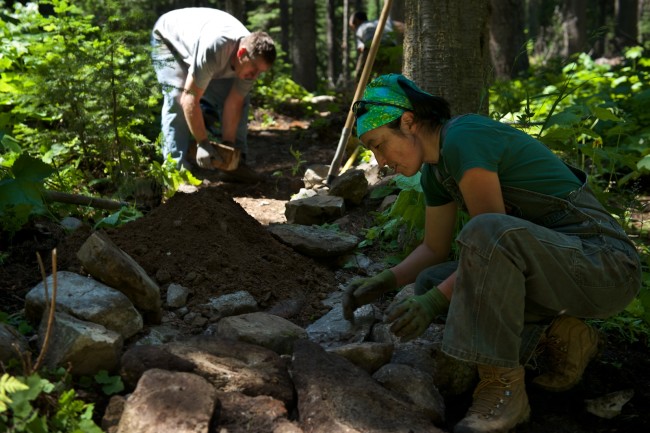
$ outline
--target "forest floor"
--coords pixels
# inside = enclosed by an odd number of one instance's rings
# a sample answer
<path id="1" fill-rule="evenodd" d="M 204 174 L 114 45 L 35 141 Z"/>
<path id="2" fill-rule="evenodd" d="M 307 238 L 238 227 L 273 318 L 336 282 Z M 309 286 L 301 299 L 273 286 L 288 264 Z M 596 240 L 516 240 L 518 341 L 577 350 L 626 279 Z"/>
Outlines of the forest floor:
<path id="1" fill-rule="evenodd" d="M 342 270 L 336 263 L 316 261 L 298 254 L 273 239 L 265 228 L 269 223 L 284 223 L 285 202 L 303 186 L 301 178 L 309 164 L 331 164 L 345 119 L 340 115 L 329 115 L 327 124 L 323 123 L 278 116 L 274 125 L 262 128 L 259 122 L 253 122 L 250 133 L 248 164 L 263 176 L 263 180 L 253 183 L 225 182 L 221 173 L 203 173 L 204 181 L 197 192 L 190 194 L 179 193 L 135 222 L 107 231 L 113 241 L 136 260 L 164 289 L 170 281 L 184 285 L 191 289 L 190 309 L 213 295 L 248 290 L 264 308 L 278 303 L 296 300 L 303 306 L 293 320 L 303 327 L 328 311 L 320 301 L 355 276 L 353 271 Z M 611 334 L 603 351 L 589 366 L 581 383 L 569 392 L 551 394 L 528 387 L 532 411 L 531 420 L 515 430 L 522 433 L 563 432 L 571 433 L 616 432 L 638 433 L 650 431 L 650 351 L 645 342 L 633 342 Z M 41 222 L 16 235 L 10 249 L 11 254 L 0 267 L 0 310 L 10 313 L 20 312 L 24 305 L 24 296 L 41 278 L 34 252 L 39 251 L 50 270 L 49 252 L 57 247 L 57 269 L 83 272 L 75 253 L 90 231 L 86 227 L 69 236 L 56 226 Z M 610 419 L 596 417 L 585 410 L 585 400 L 624 390 L 634 390 L 634 396 L 623 408 L 620 415 Z M 377 204 L 365 203 L 348 211 L 341 230 L 364 238 L 363 229 L 373 225 L 372 211 Z M 463 395 L 448 403 L 449 429 L 464 414 L 472 395 Z M 381 260 L 383 252 L 378 249 L 368 249 L 363 252 L 374 260 Z"/>

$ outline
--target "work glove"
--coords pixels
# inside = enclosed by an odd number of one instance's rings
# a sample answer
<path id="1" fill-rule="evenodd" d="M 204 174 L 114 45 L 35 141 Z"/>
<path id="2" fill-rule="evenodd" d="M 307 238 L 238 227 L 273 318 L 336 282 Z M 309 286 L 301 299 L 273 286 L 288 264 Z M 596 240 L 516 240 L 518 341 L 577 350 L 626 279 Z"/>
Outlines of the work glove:
<path id="1" fill-rule="evenodd" d="M 422 334 L 437 316 L 445 314 L 448 310 L 450 302 L 442 292 L 435 286 L 431 289 L 422 295 L 416 295 L 392 304 L 387 310 L 385 322 L 392 323 L 390 328 L 394 335 L 401 338 L 402 341 L 407 341 L 415 338 Z"/>
<path id="2" fill-rule="evenodd" d="M 378 298 L 384 293 L 395 289 L 397 285 L 395 276 L 392 271 L 387 269 L 372 277 L 368 278 L 358 279 L 350 283 L 345 290 L 342 303 L 343 311 L 343 315 L 345 319 L 352 321 L 354 317 L 354 312 L 357 308 L 370 303 Z"/>
<path id="3" fill-rule="evenodd" d="M 197 165 L 201 168 L 206 169 L 214 169 L 212 164 L 212 160 L 223 161 L 219 154 L 215 146 L 214 146 L 207 140 L 203 140 L 197 144 L 196 161 Z"/>

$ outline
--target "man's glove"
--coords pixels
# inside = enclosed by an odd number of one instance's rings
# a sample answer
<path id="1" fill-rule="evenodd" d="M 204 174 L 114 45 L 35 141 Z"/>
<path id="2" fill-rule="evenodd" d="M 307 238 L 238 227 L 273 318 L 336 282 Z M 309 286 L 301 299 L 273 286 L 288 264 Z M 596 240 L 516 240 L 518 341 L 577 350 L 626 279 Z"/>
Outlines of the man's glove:
<path id="1" fill-rule="evenodd" d="M 348 320 L 353 320 L 355 310 L 363 305 L 368 304 L 380 297 L 384 293 L 396 289 L 396 278 L 392 271 L 387 269 L 376 275 L 370 278 L 358 279 L 349 284 L 344 293 L 342 304 L 344 318 Z"/>
<path id="2" fill-rule="evenodd" d="M 197 144 L 196 161 L 197 165 L 201 168 L 206 169 L 214 169 L 212 164 L 212 160 L 223 161 L 217 150 L 208 140 L 203 140 Z"/>
<path id="3" fill-rule="evenodd" d="M 422 334 L 437 316 L 445 314 L 448 310 L 450 302 L 442 292 L 435 286 L 432 289 L 421 295 L 412 296 L 397 303 L 390 306 L 387 311 L 386 316 L 386 322 L 392 323 L 390 330 L 397 336 L 400 337 L 404 342 L 415 338 Z"/>

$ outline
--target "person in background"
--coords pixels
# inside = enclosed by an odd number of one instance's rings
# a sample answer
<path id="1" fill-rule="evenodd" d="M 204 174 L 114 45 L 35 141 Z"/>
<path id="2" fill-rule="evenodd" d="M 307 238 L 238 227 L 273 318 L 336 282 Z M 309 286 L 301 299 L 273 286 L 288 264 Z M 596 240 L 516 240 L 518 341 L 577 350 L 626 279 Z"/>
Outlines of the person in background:
<path id="1" fill-rule="evenodd" d="M 355 32 L 356 47 L 358 56 L 355 71 L 355 80 L 358 82 L 364 67 L 373 38 L 380 20 L 369 21 L 365 12 L 361 11 L 357 11 L 350 17 L 349 24 L 350 28 Z M 389 18 L 386 21 L 383 31 L 379 49 L 373 65 L 373 70 L 381 74 L 390 72 L 391 64 L 390 54 L 381 48 L 397 46 L 397 41 L 396 32 L 403 33 L 404 29 L 403 23 L 398 21 L 394 21 Z"/>
<path id="2" fill-rule="evenodd" d="M 363 144 L 373 152 L 380 167 L 386 165 L 405 176 L 419 174 L 426 204 L 424 241 L 399 264 L 374 276 L 353 281 L 346 287 L 342 303 L 344 317 L 352 321 L 355 309 L 372 302 L 385 293 L 415 281 L 414 295 L 393 302 L 384 315 L 394 334 L 406 341 L 420 336 L 437 317 L 446 316 L 441 350 L 450 356 L 476 364 L 480 381 L 474 392 L 472 404 L 464 418 L 453 428 L 455 433 L 508 431 L 529 418 L 530 409 L 525 386 L 524 369 L 533 354 L 542 351 L 548 365 L 531 382 L 546 391 L 564 392 L 576 384 L 598 349 L 598 332 L 583 322 L 583 318 L 607 318 L 622 311 L 637 295 L 641 286 L 640 257 L 624 230 L 595 197 L 583 172 L 566 164 L 541 142 L 513 127 L 474 113 L 451 118 L 448 103 L 442 98 L 428 94 L 402 75 L 391 74 L 378 77 L 367 86 L 362 99 L 353 103 L 357 132 Z M 456 261 L 450 259 L 458 214 L 462 208 L 471 217 L 455 238 L 459 253 Z"/>
<path id="3" fill-rule="evenodd" d="M 276 49 L 273 39 L 265 32 L 249 32 L 241 22 L 224 11 L 208 8 L 185 8 L 168 12 L 159 17 L 152 31 L 152 56 L 157 78 L 162 87 L 164 98 L 161 117 L 163 157 L 171 156 L 180 168 L 192 169 L 194 164 L 203 169 L 213 169 L 212 160 L 221 158 L 209 141 L 208 132 L 217 133 L 213 126 L 218 118 L 221 124 L 221 142 L 240 149 L 242 153 L 239 171 L 251 171 L 246 166 L 249 97 L 249 93 L 256 79 L 271 68 L 276 58 Z M 196 156 L 192 161 L 189 157 L 189 149 L 194 140 L 197 144 Z"/>

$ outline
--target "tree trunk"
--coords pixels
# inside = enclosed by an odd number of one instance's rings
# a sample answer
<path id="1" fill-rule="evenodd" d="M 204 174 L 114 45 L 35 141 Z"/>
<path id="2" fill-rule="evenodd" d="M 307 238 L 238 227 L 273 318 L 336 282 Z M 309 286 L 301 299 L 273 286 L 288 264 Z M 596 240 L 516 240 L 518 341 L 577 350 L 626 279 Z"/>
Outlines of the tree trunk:
<path id="1" fill-rule="evenodd" d="M 290 47 L 290 23 L 289 4 L 289 0 L 279 0 L 280 18 L 280 30 L 281 32 L 280 43 L 283 53 L 289 53 Z"/>
<path id="2" fill-rule="evenodd" d="M 327 25 L 327 48 L 328 52 L 327 73 L 328 88 L 334 88 L 338 62 L 338 58 L 337 53 L 341 52 L 337 49 L 336 36 L 336 15 L 335 11 L 336 7 L 336 0 L 327 0 L 326 6 L 327 10 L 327 17 L 326 21 Z"/>
<path id="3" fill-rule="evenodd" d="M 315 91 L 317 84 L 317 73 L 316 69 L 317 65 L 316 50 L 316 9 L 315 0 L 293 0 L 292 19 L 293 38 L 292 39 L 292 79 L 309 91 Z"/>
<path id="4" fill-rule="evenodd" d="M 406 0 L 405 7 L 404 62 L 403 73 L 425 90 L 448 100 L 454 115 L 471 112 L 488 113 L 487 91 L 489 86 L 488 69 L 490 64 L 488 23 L 489 19 L 489 7 L 488 0 Z"/>
<path id="5" fill-rule="evenodd" d="M 586 50 L 586 16 L 587 0 L 565 0 L 562 10 L 563 47 L 561 53 L 565 58 L 575 53 L 581 52 Z"/>
<path id="6" fill-rule="evenodd" d="M 500 80 L 509 80 L 528 70 L 529 64 L 526 48 L 526 38 L 524 34 L 524 3 L 518 0 L 491 0 L 492 8 L 490 22 L 490 42 L 491 56 L 495 77 Z"/>
<path id="7" fill-rule="evenodd" d="M 638 0 L 616 0 L 615 5 L 615 11 L 616 23 L 614 44 L 618 54 L 622 54 L 625 47 L 633 46 L 639 44 L 638 39 L 638 16 L 639 7 Z"/>
<path id="8" fill-rule="evenodd" d="M 349 25 L 350 9 L 349 0 L 343 0 L 342 32 L 342 64 L 341 73 L 337 82 L 337 87 L 340 89 L 347 89 L 350 83 L 350 38 Z"/>
<path id="9" fill-rule="evenodd" d="M 639 23 L 650 23 L 650 0 L 639 0 Z M 650 41 L 650 25 L 646 24 L 645 26 L 639 26 L 639 34 L 638 36 L 640 44 L 644 44 Z"/>
<path id="10" fill-rule="evenodd" d="M 246 22 L 246 0 L 225 0 L 225 10 L 235 17 L 241 22 L 245 24 Z"/>

